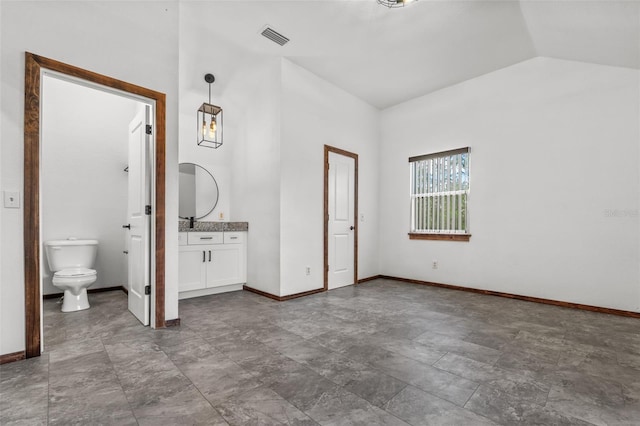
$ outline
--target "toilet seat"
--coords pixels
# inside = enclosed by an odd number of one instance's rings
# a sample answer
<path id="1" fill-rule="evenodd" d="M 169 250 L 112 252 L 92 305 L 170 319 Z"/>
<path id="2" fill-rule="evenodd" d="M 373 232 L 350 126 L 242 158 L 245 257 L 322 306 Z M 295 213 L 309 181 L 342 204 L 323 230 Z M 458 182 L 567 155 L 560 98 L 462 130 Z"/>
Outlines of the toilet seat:
<path id="1" fill-rule="evenodd" d="M 54 273 L 54 277 L 65 278 L 79 278 L 84 277 L 93 276 L 97 274 L 96 270 L 85 268 L 68 268 L 70 269 L 65 269 Z"/>

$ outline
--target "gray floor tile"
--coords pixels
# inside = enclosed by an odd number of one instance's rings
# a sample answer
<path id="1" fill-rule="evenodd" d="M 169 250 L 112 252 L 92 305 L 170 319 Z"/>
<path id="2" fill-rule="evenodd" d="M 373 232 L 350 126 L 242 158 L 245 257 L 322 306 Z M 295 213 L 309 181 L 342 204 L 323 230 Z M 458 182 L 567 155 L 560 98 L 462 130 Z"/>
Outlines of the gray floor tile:
<path id="1" fill-rule="evenodd" d="M 289 425 L 310 426 L 318 424 L 290 403 L 269 388 L 263 387 L 253 389 L 228 399 L 216 405 L 216 408 L 229 425 L 245 425 L 249 424 L 272 425 Z"/>
<path id="2" fill-rule="evenodd" d="M 399 418 L 413 425 L 448 425 L 452 426 L 457 425 L 493 425 L 494 423 L 490 420 L 442 399 L 411 386 L 408 386 L 386 404 L 385 409 Z"/>
<path id="3" fill-rule="evenodd" d="M 0 386 L 0 424 L 13 424 L 36 425 L 47 424 L 49 402 L 48 399 L 48 382 L 38 382 L 34 383 L 19 383 L 11 385 L 4 383 Z"/>
<path id="4" fill-rule="evenodd" d="M 389 413 L 370 404 L 366 401 L 353 394 L 352 394 L 341 388 L 335 388 L 332 390 L 322 394 L 312 407 L 308 408 L 306 412 L 309 416 L 322 425 L 406 425 L 406 423 Z"/>
<path id="5" fill-rule="evenodd" d="M 70 388 L 58 387 L 51 389 L 49 401 L 49 424 L 58 425 L 116 424 L 136 425 L 136 421 L 123 391 L 118 385 L 117 381 L 100 382 L 99 386 L 80 386 L 72 392 Z"/>
<path id="6" fill-rule="evenodd" d="M 282 397 L 290 402 L 300 410 L 305 411 L 313 407 L 323 398 L 326 393 L 335 392 L 341 387 L 326 379 L 312 371 L 308 370 L 307 372 L 299 372 L 291 374 L 269 385 L 269 387 Z"/>
<path id="7" fill-rule="evenodd" d="M 561 425 L 583 425 L 590 424 L 581 420 L 570 416 L 564 415 L 554 410 L 522 399 L 515 395 L 506 393 L 494 388 L 483 385 L 481 385 L 465 406 L 465 408 L 490 419 L 499 424 L 507 425 L 520 424 Z"/>
<path id="8" fill-rule="evenodd" d="M 360 375 L 360 373 L 369 369 L 367 365 L 353 360 L 340 353 L 330 352 L 328 353 L 322 353 L 302 360 L 301 364 L 335 383 L 339 385 L 344 385 Z"/>
<path id="9" fill-rule="evenodd" d="M 98 337 L 94 337 L 92 338 L 85 338 L 78 340 L 63 343 L 53 346 L 48 350 L 50 362 L 53 363 L 66 360 L 78 356 L 94 353 L 104 352 L 105 350 L 102 340 Z"/>
<path id="10" fill-rule="evenodd" d="M 188 385 L 185 387 L 174 387 L 167 391 L 160 394 L 147 394 L 152 398 L 140 398 L 132 399 L 130 393 L 128 396 L 136 419 L 144 419 L 144 423 L 151 423 L 152 420 L 156 420 L 158 424 L 171 423 L 181 419 L 182 424 L 219 424 L 221 425 L 225 423 L 221 416 L 203 396 L 194 385 Z"/>
<path id="11" fill-rule="evenodd" d="M 426 364 L 432 364 L 436 362 L 448 352 L 444 351 L 438 350 L 429 347 L 418 342 L 405 339 L 396 339 L 389 342 L 384 342 L 380 345 L 385 349 L 398 354 Z"/>
<path id="12" fill-rule="evenodd" d="M 181 326 L 158 330 L 143 327 L 127 310 L 127 298 L 122 292 L 90 294 L 91 310 L 65 315 L 56 300 L 44 301 L 45 354 L 38 358 L 0 366 L 0 424 L 84 424 L 195 425 L 256 424 L 343 425 L 408 424 L 416 425 L 555 424 L 636 425 L 640 414 L 640 340 L 638 320 L 474 294 L 380 280 L 280 303 L 242 291 L 180 301 Z"/>
<path id="13" fill-rule="evenodd" d="M 416 361 L 393 353 L 390 357 L 376 361 L 373 365 L 377 367 L 389 375 L 461 406 L 465 404 L 468 399 L 477 388 L 478 383 L 457 375 Z"/>
<path id="14" fill-rule="evenodd" d="M 376 406 L 381 407 L 409 384 L 376 370 L 361 370 L 358 375 L 344 385 L 345 389 L 359 396 Z"/>
<path id="15" fill-rule="evenodd" d="M 462 339 L 468 336 L 454 337 L 440 333 L 440 329 L 436 331 L 428 331 L 417 337 L 414 341 L 418 342 L 436 351 L 455 353 L 464 356 L 468 358 L 487 363 L 494 363 L 502 354 L 499 350 L 473 343 Z"/>

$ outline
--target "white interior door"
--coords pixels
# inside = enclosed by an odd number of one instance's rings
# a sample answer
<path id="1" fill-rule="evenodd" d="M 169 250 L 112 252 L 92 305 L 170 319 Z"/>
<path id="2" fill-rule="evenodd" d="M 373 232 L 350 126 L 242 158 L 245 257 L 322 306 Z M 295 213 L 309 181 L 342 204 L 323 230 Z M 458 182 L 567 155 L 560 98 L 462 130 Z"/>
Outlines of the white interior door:
<path id="1" fill-rule="evenodd" d="M 150 321 L 150 212 L 146 210 L 150 204 L 150 176 L 149 149 L 151 145 L 151 137 L 147 132 L 147 125 L 150 125 L 151 117 L 151 107 L 146 105 L 138 113 L 129 126 L 129 158 L 128 181 L 128 223 L 130 227 L 128 231 L 128 309 L 145 325 L 149 325 Z"/>
<path id="2" fill-rule="evenodd" d="M 354 270 L 355 228 L 356 224 L 354 220 L 355 204 L 355 159 L 329 151 L 328 198 L 328 208 L 329 212 L 328 225 L 328 290 L 348 285 L 354 284 Z"/>

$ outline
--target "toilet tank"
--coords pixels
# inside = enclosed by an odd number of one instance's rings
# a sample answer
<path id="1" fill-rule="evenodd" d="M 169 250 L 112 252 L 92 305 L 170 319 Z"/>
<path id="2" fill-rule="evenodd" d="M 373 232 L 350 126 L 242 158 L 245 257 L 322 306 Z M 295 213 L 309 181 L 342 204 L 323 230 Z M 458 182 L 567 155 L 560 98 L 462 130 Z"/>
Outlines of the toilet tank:
<path id="1" fill-rule="evenodd" d="M 84 240 L 71 238 L 66 240 L 51 240 L 44 243 L 47 260 L 50 270 L 54 272 L 72 268 L 85 268 L 92 269 L 94 265 L 97 253 L 98 244 L 98 240 Z"/>

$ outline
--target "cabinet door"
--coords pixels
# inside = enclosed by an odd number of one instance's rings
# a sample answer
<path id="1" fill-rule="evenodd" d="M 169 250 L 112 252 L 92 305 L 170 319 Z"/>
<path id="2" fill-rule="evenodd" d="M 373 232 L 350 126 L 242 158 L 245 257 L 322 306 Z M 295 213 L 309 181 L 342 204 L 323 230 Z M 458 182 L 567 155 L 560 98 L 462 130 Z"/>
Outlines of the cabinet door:
<path id="1" fill-rule="evenodd" d="M 208 246 L 179 246 L 179 291 L 187 291 L 201 289 L 205 288 L 208 259 Z"/>
<path id="2" fill-rule="evenodd" d="M 239 244 L 228 244 L 206 247 L 212 250 L 212 255 L 211 262 L 207 262 L 207 276 L 206 287 L 214 287 L 232 284 L 244 283 L 244 265 L 242 253 L 242 249 L 243 245 Z"/>

